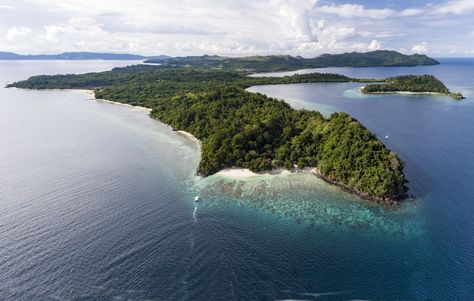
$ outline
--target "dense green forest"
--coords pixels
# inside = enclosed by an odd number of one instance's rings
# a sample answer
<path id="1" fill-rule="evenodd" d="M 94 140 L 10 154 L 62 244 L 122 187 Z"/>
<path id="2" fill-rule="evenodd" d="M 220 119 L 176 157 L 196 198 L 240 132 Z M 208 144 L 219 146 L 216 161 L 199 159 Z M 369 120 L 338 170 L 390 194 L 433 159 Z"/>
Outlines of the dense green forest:
<path id="1" fill-rule="evenodd" d="M 425 93 L 437 93 L 450 96 L 456 99 L 463 99 L 464 97 L 459 93 L 451 93 L 447 87 L 437 78 L 431 75 L 409 75 L 405 76 L 392 77 L 385 79 L 383 83 L 371 83 L 362 88 L 362 93 L 386 93 L 404 91 L 404 92 Z"/>
<path id="2" fill-rule="evenodd" d="M 226 167 L 242 167 L 257 171 L 267 170 L 275 167 L 285 167 L 291 169 L 296 164 L 299 168 L 308 167 L 317 167 L 323 175 L 348 187 L 362 194 L 384 198 L 403 198 L 406 194 L 405 179 L 402 171 L 403 165 L 397 155 L 387 149 L 374 135 L 346 113 L 335 113 L 325 119 L 319 112 L 295 110 L 284 102 L 255 93 L 250 93 L 240 88 L 232 87 L 221 87 L 208 92 L 188 93 L 173 97 L 171 101 L 164 102 L 153 109 L 152 116 L 168 124 L 191 133 L 203 141 L 202 158 L 199 169 L 202 174 L 207 175 L 214 173 Z"/>
<path id="3" fill-rule="evenodd" d="M 122 68 L 116 68 L 110 71 L 96 73 L 56 75 L 47 76 L 43 75 L 31 77 L 27 80 L 18 82 L 7 86 L 12 87 L 32 89 L 66 89 L 70 88 L 95 89 L 97 98 L 106 98 L 125 103 L 144 106 L 152 108 L 159 103 L 179 93 L 213 90 L 218 85 L 230 85 L 245 88 L 255 85 L 327 82 L 346 82 L 359 80 L 336 74 L 315 73 L 280 77 L 249 77 L 246 73 L 229 70 L 220 70 L 201 68 L 171 68 L 159 66 L 141 65 L 135 65 Z"/>
<path id="4" fill-rule="evenodd" d="M 253 56 L 237 58 L 233 57 L 211 56 L 206 55 L 202 56 L 175 57 L 167 58 L 145 60 L 149 63 L 159 63 L 168 66 L 218 68 L 240 70 L 258 72 L 288 70 L 294 70 L 306 68 L 333 67 L 369 67 L 392 66 L 405 66 L 434 65 L 439 64 L 439 62 L 424 55 L 405 55 L 395 51 L 380 50 L 363 53 L 326 54 L 313 58 L 305 58 L 298 56 L 281 55 L 265 56 Z"/>
<path id="5" fill-rule="evenodd" d="M 403 172 L 403 163 L 397 155 L 389 150 L 369 131 L 346 113 L 336 113 L 326 118 L 318 112 L 292 109 L 287 103 L 260 94 L 247 92 L 245 88 L 254 85 L 311 82 L 345 82 L 357 80 L 340 75 L 319 73 L 281 77 L 249 77 L 244 73 L 231 70 L 221 70 L 201 68 L 175 68 L 160 66 L 139 65 L 115 69 L 105 72 L 76 75 L 35 76 L 25 81 L 14 83 L 10 87 L 42 89 L 55 88 L 94 88 L 96 97 L 124 103 L 152 108 L 153 117 L 178 129 L 190 132 L 202 141 L 202 157 L 198 171 L 204 175 L 210 175 L 226 167 L 242 167 L 257 171 L 267 170 L 276 167 L 317 167 L 324 179 L 342 186 L 364 197 L 388 202 L 404 199 L 407 195 L 406 181 Z"/>

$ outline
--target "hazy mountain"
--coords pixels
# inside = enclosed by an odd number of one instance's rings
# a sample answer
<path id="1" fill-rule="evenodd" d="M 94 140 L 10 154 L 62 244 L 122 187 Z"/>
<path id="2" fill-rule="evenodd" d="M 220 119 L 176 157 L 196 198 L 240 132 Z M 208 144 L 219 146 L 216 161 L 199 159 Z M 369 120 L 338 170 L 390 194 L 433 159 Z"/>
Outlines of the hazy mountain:
<path id="1" fill-rule="evenodd" d="M 340 54 L 325 54 L 312 58 L 304 58 L 300 56 L 278 55 L 241 57 L 238 58 L 234 57 L 212 56 L 207 55 L 201 56 L 176 57 L 146 60 L 147 63 L 160 63 L 165 65 L 184 66 L 219 68 L 227 68 L 260 71 L 294 70 L 296 69 L 326 67 L 369 67 L 392 66 L 408 66 L 431 65 L 439 64 L 439 62 L 425 55 L 414 54 L 412 55 L 406 55 L 393 51 L 380 50 L 370 52 L 360 53 L 356 52 Z"/>
<path id="2" fill-rule="evenodd" d="M 0 60 L 133 60 L 156 59 L 161 59 L 168 58 L 168 56 L 161 55 L 157 56 L 146 56 L 130 54 L 104 53 L 86 52 L 67 52 L 59 54 L 54 54 L 50 55 L 45 54 L 33 55 L 22 55 L 10 52 L 0 52 Z"/>

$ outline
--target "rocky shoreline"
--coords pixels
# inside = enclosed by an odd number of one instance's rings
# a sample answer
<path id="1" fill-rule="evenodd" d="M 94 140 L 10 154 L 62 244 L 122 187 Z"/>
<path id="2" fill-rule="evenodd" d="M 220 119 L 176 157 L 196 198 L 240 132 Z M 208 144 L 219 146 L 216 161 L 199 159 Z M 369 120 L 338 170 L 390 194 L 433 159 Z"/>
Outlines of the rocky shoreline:
<path id="1" fill-rule="evenodd" d="M 400 206 L 402 202 L 409 200 L 414 200 L 417 199 L 413 196 L 408 195 L 405 191 L 406 194 L 388 198 L 384 198 L 378 197 L 365 193 L 360 192 L 351 188 L 344 184 L 330 178 L 324 175 L 318 171 L 313 174 L 328 183 L 337 186 L 346 192 L 356 195 L 362 199 L 375 202 L 385 207 L 392 208 L 396 208 Z"/>

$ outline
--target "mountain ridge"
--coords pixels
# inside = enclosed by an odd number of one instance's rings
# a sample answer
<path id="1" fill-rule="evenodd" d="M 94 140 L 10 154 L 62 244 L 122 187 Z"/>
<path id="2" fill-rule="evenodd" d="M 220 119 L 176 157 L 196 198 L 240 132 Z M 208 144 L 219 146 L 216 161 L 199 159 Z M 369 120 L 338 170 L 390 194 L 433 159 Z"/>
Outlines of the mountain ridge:
<path id="1" fill-rule="evenodd" d="M 440 64 L 437 60 L 421 54 L 406 55 L 395 51 L 387 50 L 378 50 L 369 52 L 348 52 L 340 54 L 330 54 L 326 53 L 312 58 L 306 58 L 301 56 L 283 55 L 259 55 L 240 57 L 221 56 L 217 55 L 187 56 L 175 57 L 164 55 L 148 56 L 124 53 L 90 52 L 65 52 L 57 54 L 38 54 L 34 55 L 30 54 L 24 55 L 11 52 L 0 52 L 0 60 L 144 60 L 145 63 L 160 64 L 171 66 L 185 66 L 213 68 L 227 68 L 261 72 L 268 71 L 276 71 L 293 70 L 309 68 L 340 67 L 394 67 L 407 66 L 436 65 Z"/>
<path id="2" fill-rule="evenodd" d="M 387 50 L 379 50 L 368 52 L 350 52 L 339 54 L 323 54 L 319 56 L 311 58 L 304 58 L 300 56 L 282 55 L 253 56 L 241 57 L 232 57 L 212 55 L 176 57 L 158 59 L 150 59 L 144 61 L 147 63 L 158 63 L 171 66 L 184 66 L 214 68 L 227 68 L 260 72 L 292 70 L 311 68 L 338 67 L 401 67 L 427 65 L 436 65 L 440 64 L 438 61 L 425 55 L 418 54 L 406 55 L 395 51 Z"/>
<path id="3" fill-rule="evenodd" d="M 11 52 L 0 52 L 0 60 L 134 60 L 157 59 L 164 59 L 169 57 L 164 55 L 150 56 L 146 56 L 124 53 L 117 53 L 95 52 L 65 52 L 57 54 L 50 54 L 24 55 Z"/>

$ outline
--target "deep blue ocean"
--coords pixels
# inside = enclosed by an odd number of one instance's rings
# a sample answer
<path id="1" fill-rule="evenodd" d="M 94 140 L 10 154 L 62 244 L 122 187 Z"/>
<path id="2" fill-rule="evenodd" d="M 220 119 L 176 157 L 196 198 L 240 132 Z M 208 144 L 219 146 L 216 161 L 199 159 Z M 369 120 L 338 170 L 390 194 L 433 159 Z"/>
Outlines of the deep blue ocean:
<path id="1" fill-rule="evenodd" d="M 147 116 L 144 110 L 96 101 L 85 91 L 35 91 L 0 88 L 0 300 L 474 300 L 474 59 L 440 59 L 440 66 L 404 68 L 325 68 L 312 71 L 340 73 L 354 77 L 377 78 L 405 74 L 433 74 L 444 81 L 451 90 L 461 92 L 468 98 L 459 102 L 443 97 L 392 95 L 362 95 L 356 83 L 282 85 L 253 87 L 249 90 L 284 99 L 294 107 L 319 110 L 326 115 L 336 111 L 347 111 L 383 139 L 384 143 L 404 160 L 411 193 L 417 196 L 417 202 L 407 202 L 397 209 L 385 209 L 347 194 L 313 176 L 305 174 L 266 176 L 243 180 L 214 176 L 203 179 L 194 175 L 200 154 L 195 143 Z M 106 70 L 134 62 L 88 61 L 0 61 L 0 85 L 39 74 L 76 73 Z M 202 201 L 194 204 L 194 195 L 199 195 Z"/>

